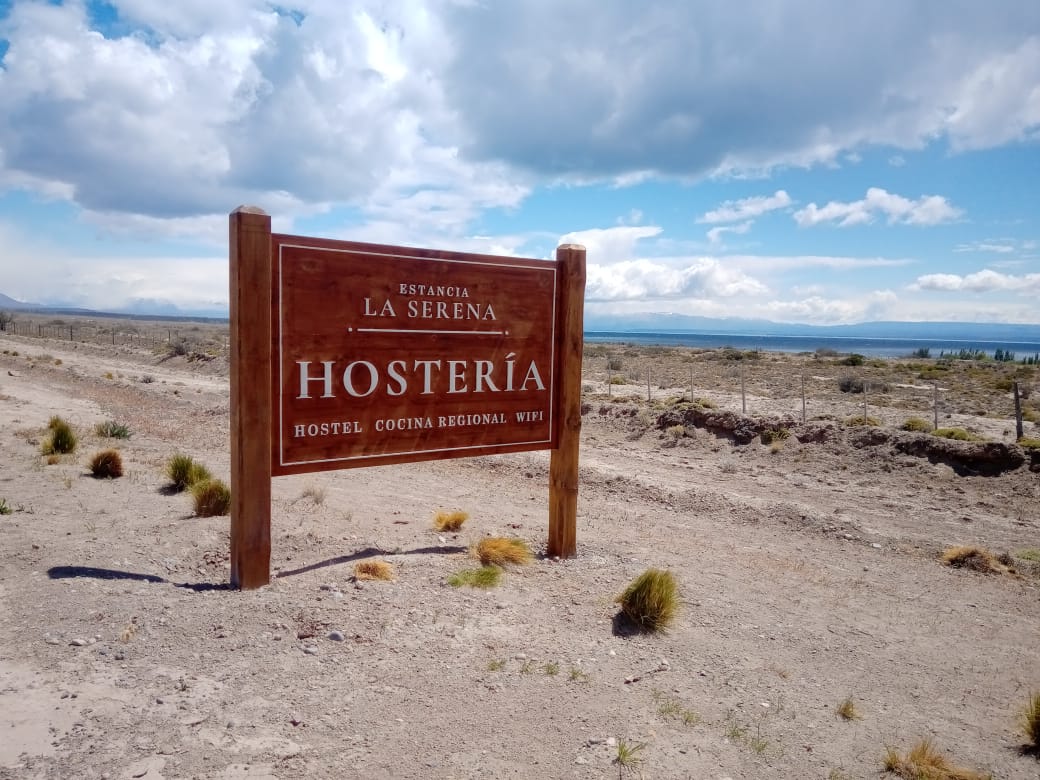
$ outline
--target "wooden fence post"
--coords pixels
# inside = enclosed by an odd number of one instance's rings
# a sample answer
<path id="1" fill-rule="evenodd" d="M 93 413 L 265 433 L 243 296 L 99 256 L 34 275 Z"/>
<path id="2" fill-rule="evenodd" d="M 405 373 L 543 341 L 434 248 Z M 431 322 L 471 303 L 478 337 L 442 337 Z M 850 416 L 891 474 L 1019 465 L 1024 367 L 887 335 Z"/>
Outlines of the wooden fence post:
<path id="1" fill-rule="evenodd" d="M 804 425 L 806 422 L 806 403 L 805 380 L 805 376 L 803 373 L 801 376 L 801 390 L 802 412 L 802 424 Z"/>
<path id="2" fill-rule="evenodd" d="M 740 382 L 742 405 L 742 413 L 746 414 L 746 398 L 745 387 L 744 368 L 742 363 L 739 369 Z"/>
<path id="3" fill-rule="evenodd" d="M 271 459 L 272 381 L 271 375 L 272 329 L 271 217 L 257 207 L 242 206 L 231 213 L 229 223 L 230 333 L 231 492 L 232 496 L 230 540 L 231 583 L 234 588 L 250 589 L 269 584 L 270 576 Z"/>
<path id="4" fill-rule="evenodd" d="M 549 531 L 547 554 L 553 557 L 573 557 L 576 553 L 576 522 L 579 475 L 579 447 L 581 423 L 581 369 L 583 353 L 583 310 L 586 275 L 586 251 L 584 246 L 567 244 L 559 246 L 556 251 L 560 282 L 558 298 L 560 316 L 559 321 L 560 377 L 558 410 L 559 418 L 559 434 L 557 447 L 551 451 L 550 462 Z"/>
<path id="5" fill-rule="evenodd" d="M 938 430 L 939 424 L 938 420 L 939 412 L 939 408 L 938 387 L 936 382 L 933 382 L 933 413 L 934 417 L 933 430 Z"/>
<path id="6" fill-rule="evenodd" d="M 1013 392 L 1016 423 L 1016 441 L 1021 440 L 1024 434 L 1022 411 L 1019 383 L 1016 379 L 1013 383 Z"/>

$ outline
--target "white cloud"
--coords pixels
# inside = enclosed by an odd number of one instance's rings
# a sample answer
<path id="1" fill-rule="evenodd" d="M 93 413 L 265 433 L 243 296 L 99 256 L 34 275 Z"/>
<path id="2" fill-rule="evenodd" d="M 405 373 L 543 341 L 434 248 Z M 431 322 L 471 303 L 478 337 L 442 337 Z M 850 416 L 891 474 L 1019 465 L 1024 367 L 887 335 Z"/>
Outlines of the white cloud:
<path id="1" fill-rule="evenodd" d="M 1020 276 L 1005 274 L 989 269 L 985 269 L 968 275 L 946 274 L 928 274 L 918 277 L 909 289 L 927 291 L 984 293 L 1007 292 L 1032 295 L 1040 294 L 1040 273 L 1025 274 Z"/>
<path id="2" fill-rule="evenodd" d="M 778 190 L 771 196 L 760 196 L 750 197 L 733 201 L 727 201 L 717 208 L 707 212 L 697 219 L 698 223 L 714 224 L 735 222 L 752 219 L 774 210 L 784 208 L 792 203 L 791 199 L 786 191 Z"/>
<path id="3" fill-rule="evenodd" d="M 1015 242 L 1011 239 L 989 239 L 991 240 L 979 241 L 957 245 L 953 251 L 960 253 L 969 252 L 1006 254 L 1015 252 Z"/>
<path id="4" fill-rule="evenodd" d="M 648 301 L 687 298 L 730 297 L 744 295 L 758 295 L 766 292 L 766 287 L 756 280 L 739 271 L 727 268 L 714 259 L 701 258 L 676 265 L 658 260 L 638 259 L 615 263 L 607 266 L 591 263 L 587 267 L 586 299 L 594 302 L 632 300 Z"/>
<path id="5" fill-rule="evenodd" d="M 724 234 L 729 233 L 739 235 L 748 233 L 753 223 L 752 219 L 736 225 L 731 225 L 719 226 L 709 229 L 706 234 L 707 237 L 712 244 L 718 244 L 722 241 Z"/>
<path id="6" fill-rule="evenodd" d="M 603 266 L 633 260 L 635 256 L 635 246 L 641 239 L 657 237 L 663 230 L 656 226 L 616 226 L 608 228 L 578 231 L 566 234 L 559 239 L 558 245 L 567 243 L 580 244 L 586 247 L 588 262 Z"/>
<path id="7" fill-rule="evenodd" d="M 943 196 L 931 195 L 912 200 L 876 187 L 870 187 L 862 200 L 848 202 L 831 201 L 821 208 L 815 202 L 794 213 L 794 218 L 799 226 L 806 227 L 831 222 L 837 223 L 840 228 L 871 223 L 879 215 L 886 217 L 888 224 L 899 224 L 925 226 L 932 226 L 957 219 L 962 213 L 960 209 L 953 207 Z"/>

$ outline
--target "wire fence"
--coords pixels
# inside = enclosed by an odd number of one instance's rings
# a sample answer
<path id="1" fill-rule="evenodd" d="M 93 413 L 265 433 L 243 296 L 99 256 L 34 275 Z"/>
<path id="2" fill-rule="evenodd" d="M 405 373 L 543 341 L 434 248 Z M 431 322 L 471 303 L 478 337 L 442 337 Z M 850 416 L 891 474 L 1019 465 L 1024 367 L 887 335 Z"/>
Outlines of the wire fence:
<path id="1" fill-rule="evenodd" d="M 228 337 L 218 332 L 207 334 L 194 329 L 186 332 L 171 328 L 150 328 L 124 324 L 98 325 L 87 323 L 41 322 L 24 319 L 17 319 L 4 323 L 2 331 L 13 335 L 44 340 L 53 340 L 101 345 L 122 346 L 152 350 L 165 348 L 180 355 L 203 349 L 228 348 Z"/>

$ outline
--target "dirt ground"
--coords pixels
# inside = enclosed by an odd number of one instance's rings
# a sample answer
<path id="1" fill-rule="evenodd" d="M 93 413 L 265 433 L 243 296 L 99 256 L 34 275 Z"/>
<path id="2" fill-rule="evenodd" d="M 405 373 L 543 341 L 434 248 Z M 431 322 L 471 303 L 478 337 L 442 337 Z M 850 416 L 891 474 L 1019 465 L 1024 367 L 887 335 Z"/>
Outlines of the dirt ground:
<path id="1" fill-rule="evenodd" d="M 883 447 L 852 447 L 842 441 L 737 444 L 695 428 L 681 436 L 656 426 L 662 407 L 685 392 L 740 413 L 802 415 L 801 378 L 806 377 L 806 417 L 841 422 L 862 412 L 863 396 L 839 391 L 842 376 L 867 378 L 868 415 L 893 428 L 912 415 L 941 421 L 1005 443 L 1016 438 L 1006 367 L 963 367 L 934 384 L 906 362 L 879 361 L 852 368 L 829 356 L 742 355 L 616 346 L 586 352 L 577 557 L 507 569 L 500 586 L 487 591 L 447 584 L 450 575 L 474 564 L 466 549 L 483 535 L 518 536 L 543 551 L 547 534 L 548 452 L 280 477 L 273 482 L 272 585 L 247 593 L 228 589 L 228 517 L 195 518 L 189 497 L 169 491 L 163 465 L 173 453 L 187 453 L 228 479 L 228 369 L 219 325 L 200 330 L 209 349 L 169 357 L 162 345 L 88 343 L 0 334 L 0 500 L 13 511 L 0 518 L 0 778 L 830 778 L 881 778 L 886 748 L 906 751 L 926 737 L 952 762 L 1000 778 L 1040 778 L 1040 760 L 1024 746 L 1015 718 L 1032 691 L 1040 691 L 1040 547 L 1040 474 L 1027 465 L 993 476 L 977 476 Z M 672 570 L 684 601 L 677 623 L 664 635 L 632 634 L 619 628 L 615 595 L 648 566 Z M 963 543 L 1007 554 L 1015 573 L 985 574 L 942 565 L 942 550 Z M 68 418 L 81 437 L 78 451 L 49 466 L 39 450 L 51 415 Z M 85 464 L 91 454 L 110 445 L 120 449 L 128 473 L 117 480 L 93 480 Z M 355 582 L 353 564 L 374 557 L 393 564 L 394 582 Z M 436 533 L 430 519 L 441 508 L 465 510 L 471 517 L 458 534 Z M 130 426 L 129 440 L 100 439 L 92 429 L 108 419 Z M 850 699 L 857 716 L 846 721 L 835 710 Z M 1024 370 L 1022 386 L 1040 384 Z"/>

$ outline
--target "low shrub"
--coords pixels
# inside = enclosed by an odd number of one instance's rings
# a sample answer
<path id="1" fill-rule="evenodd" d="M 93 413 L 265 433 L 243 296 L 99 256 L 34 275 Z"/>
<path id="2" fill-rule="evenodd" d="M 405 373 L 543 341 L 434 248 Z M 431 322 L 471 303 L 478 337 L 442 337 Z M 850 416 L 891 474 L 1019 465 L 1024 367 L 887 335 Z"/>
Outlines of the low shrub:
<path id="1" fill-rule="evenodd" d="M 175 488 L 180 491 L 211 479 L 211 474 L 205 466 L 197 462 L 189 456 L 181 454 L 176 454 L 169 459 L 166 466 L 166 474 Z"/>
<path id="2" fill-rule="evenodd" d="M 676 424 L 668 427 L 665 430 L 666 435 L 676 441 L 685 437 L 686 435 L 686 429 L 684 425 L 680 424 Z"/>
<path id="3" fill-rule="evenodd" d="M 846 419 L 845 424 L 852 427 L 870 426 L 875 427 L 880 425 L 880 422 L 877 418 L 870 416 L 857 415 Z"/>
<path id="4" fill-rule="evenodd" d="M 979 436 L 959 427 L 952 427 L 936 429 L 932 435 L 943 438 L 960 441 L 970 442 L 985 441 L 984 437 Z"/>
<path id="5" fill-rule="evenodd" d="M 693 399 L 692 403 L 706 409 L 713 409 L 717 408 L 717 404 L 712 400 L 708 398 L 698 397 Z"/>
<path id="6" fill-rule="evenodd" d="M 528 564 L 532 559 L 532 554 L 530 548 L 524 540 L 516 538 L 494 537 L 484 537 L 474 547 L 472 551 L 484 566 L 502 566 L 506 564 Z"/>
<path id="7" fill-rule="evenodd" d="M 763 444 L 781 443 L 785 441 L 789 438 L 791 433 L 789 429 L 780 426 L 780 428 L 768 429 L 761 433 L 761 439 Z"/>
<path id="8" fill-rule="evenodd" d="M 124 475 L 123 465 L 120 453 L 114 449 L 107 449 L 98 452 L 93 455 L 89 463 L 89 467 L 92 474 L 95 478 L 101 478 L 112 479 L 120 477 Z"/>
<path id="9" fill-rule="evenodd" d="M 1017 441 L 1018 445 L 1025 449 L 1036 450 L 1040 450 L 1040 438 L 1024 437 Z"/>
<path id="10" fill-rule="evenodd" d="M 885 771 L 894 773 L 906 780 L 989 780 L 991 776 L 953 765 L 937 750 L 929 738 L 919 741 L 903 758 L 895 748 L 888 748 L 883 764 Z"/>
<path id="11" fill-rule="evenodd" d="M 373 560 L 369 561 L 360 561 L 355 564 L 354 569 L 354 577 L 358 580 L 370 580 L 393 581 L 395 577 L 394 567 L 389 563 L 382 560 Z"/>
<path id="12" fill-rule="evenodd" d="M 946 565 L 958 568 L 964 568 L 983 573 L 1000 573 L 1006 569 L 992 552 L 984 548 L 975 546 L 955 546 L 944 551 L 942 555 L 942 562 Z"/>
<path id="13" fill-rule="evenodd" d="M 212 478 L 197 482 L 192 486 L 191 491 L 193 499 L 194 511 L 197 516 L 206 517 L 226 515 L 230 511 L 231 497 L 230 489 L 222 480 Z"/>
<path id="14" fill-rule="evenodd" d="M 865 362 L 865 358 L 863 355 L 856 353 L 852 353 L 840 361 L 840 365 L 851 366 L 862 366 Z"/>
<path id="15" fill-rule="evenodd" d="M 855 394 L 864 392 L 865 387 L 865 383 L 861 378 L 849 376 L 844 376 L 839 378 L 838 385 L 841 392 Z"/>
<path id="16" fill-rule="evenodd" d="M 458 532 L 469 516 L 467 512 L 459 510 L 440 510 L 435 515 L 433 521 L 434 529 L 439 532 Z"/>
<path id="17" fill-rule="evenodd" d="M 925 419 L 920 417 L 910 417 L 901 426 L 902 430 L 914 432 L 930 432 L 933 428 L 932 423 Z"/>
<path id="18" fill-rule="evenodd" d="M 9 506 L 5 498 L 0 498 L 0 515 L 9 515 L 13 513 L 13 509 Z"/>
<path id="19" fill-rule="evenodd" d="M 1040 752 L 1040 692 L 1032 693 L 1029 700 L 1021 713 L 1020 720 L 1021 727 L 1028 744 L 1034 752 Z"/>
<path id="20" fill-rule="evenodd" d="M 95 434 L 100 437 L 123 439 L 129 439 L 131 435 L 131 431 L 127 425 L 111 420 L 99 423 L 95 427 Z"/>
<path id="21" fill-rule="evenodd" d="M 644 632 L 654 632 L 666 629 L 674 620 L 678 613 L 679 597 L 677 582 L 670 571 L 651 568 L 647 570 L 630 583 L 623 593 L 617 597 L 616 603 L 620 604 L 623 615 L 634 625 Z"/>
<path id="22" fill-rule="evenodd" d="M 51 433 L 43 442 L 41 446 L 42 454 L 46 455 L 59 454 L 68 454 L 74 452 L 78 443 L 77 437 L 68 422 L 59 417 L 52 417 L 48 424 Z"/>

